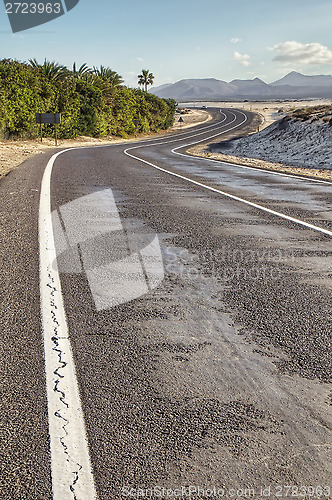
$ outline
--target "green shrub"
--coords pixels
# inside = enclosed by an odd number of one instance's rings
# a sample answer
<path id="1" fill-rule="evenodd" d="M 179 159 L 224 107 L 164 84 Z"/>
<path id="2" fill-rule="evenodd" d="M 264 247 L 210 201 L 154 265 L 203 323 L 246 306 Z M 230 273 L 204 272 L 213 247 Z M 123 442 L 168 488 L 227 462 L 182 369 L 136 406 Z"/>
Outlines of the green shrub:
<path id="1" fill-rule="evenodd" d="M 173 99 L 162 99 L 139 89 L 133 89 L 122 86 L 111 86 L 109 82 L 103 82 L 100 77 L 86 78 L 79 78 L 68 71 L 61 79 L 50 79 L 45 72 L 40 71 L 38 67 L 12 60 L 7 59 L 0 61 L 0 134 L 4 137 L 39 137 L 39 126 L 35 122 L 35 113 L 60 112 L 62 116 L 61 124 L 58 128 L 58 137 L 63 138 L 74 138 L 80 135 L 96 137 L 102 137 L 111 134 L 123 137 L 127 137 L 138 132 L 153 132 L 170 127 L 173 123 L 176 103 Z M 43 125 L 43 136 L 54 136 L 54 125 Z M 139 124 L 136 130 L 133 120 L 138 120 Z"/>

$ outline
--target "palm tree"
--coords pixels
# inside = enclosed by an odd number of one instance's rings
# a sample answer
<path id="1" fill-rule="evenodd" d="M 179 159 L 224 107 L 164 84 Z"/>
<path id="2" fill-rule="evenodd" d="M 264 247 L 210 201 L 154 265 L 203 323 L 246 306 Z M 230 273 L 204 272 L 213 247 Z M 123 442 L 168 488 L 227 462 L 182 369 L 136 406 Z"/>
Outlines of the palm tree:
<path id="1" fill-rule="evenodd" d="M 147 91 L 147 89 L 148 85 L 152 85 L 154 80 L 154 75 L 147 70 L 142 69 L 142 73 L 139 75 L 138 76 L 138 84 L 143 86 L 145 87 L 145 91 Z"/>
<path id="2" fill-rule="evenodd" d="M 64 81 L 68 77 L 69 73 L 68 69 L 64 66 L 59 64 L 54 61 L 51 62 L 45 59 L 44 64 L 39 64 L 36 59 L 30 59 L 29 62 L 31 66 L 41 73 L 50 81 Z"/>
<path id="3" fill-rule="evenodd" d="M 76 63 L 74 61 L 73 65 L 72 72 L 71 72 L 74 78 L 79 79 L 86 79 L 88 75 L 92 73 L 92 69 L 88 67 L 86 63 L 84 63 L 77 69 Z"/>
<path id="4" fill-rule="evenodd" d="M 97 76 L 111 85 L 111 87 L 116 87 L 120 86 L 123 82 L 122 77 L 115 71 L 108 67 L 105 67 L 101 65 L 100 68 L 93 67 L 93 73 Z"/>

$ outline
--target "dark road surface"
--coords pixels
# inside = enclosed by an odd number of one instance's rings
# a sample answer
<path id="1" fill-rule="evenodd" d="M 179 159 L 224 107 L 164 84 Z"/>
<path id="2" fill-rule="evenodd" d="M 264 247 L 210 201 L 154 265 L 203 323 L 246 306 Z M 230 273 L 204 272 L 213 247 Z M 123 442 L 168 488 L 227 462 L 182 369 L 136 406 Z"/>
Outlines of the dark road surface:
<path id="1" fill-rule="evenodd" d="M 50 184 L 51 216 L 47 223 L 54 235 L 56 263 L 43 270 L 42 241 L 38 237 L 40 192 L 44 189 L 43 173 L 52 153 L 33 157 L 0 182 L 1 261 L 1 330 L 0 343 L 1 388 L 0 500 L 46 499 L 109 500 L 125 498 L 246 498 L 272 497 L 328 498 L 332 480 L 331 300 L 332 278 L 332 184 L 187 156 L 187 145 L 206 140 L 222 140 L 225 133 L 250 130 L 253 115 L 238 110 L 211 111 L 214 120 L 183 132 L 137 143 L 69 150 L 55 158 Z M 83 439 L 93 475 L 89 488 L 84 482 L 84 459 L 76 449 L 75 426 L 66 412 L 80 405 L 71 396 L 71 377 L 76 378 L 87 441 Z M 48 369 L 47 340 L 44 354 L 43 333 L 47 335 L 43 293 L 43 271 L 52 303 L 55 289 L 62 301 L 53 303 L 49 315 L 55 325 L 48 342 L 59 363 L 58 370 Z M 61 336 L 59 315 L 62 305 L 66 315 L 69 341 Z M 53 434 L 49 411 L 61 425 L 62 435 Z M 61 354 L 72 353 L 75 369 L 66 378 L 70 363 Z M 61 290 L 51 277 L 53 271 L 60 276 Z"/>

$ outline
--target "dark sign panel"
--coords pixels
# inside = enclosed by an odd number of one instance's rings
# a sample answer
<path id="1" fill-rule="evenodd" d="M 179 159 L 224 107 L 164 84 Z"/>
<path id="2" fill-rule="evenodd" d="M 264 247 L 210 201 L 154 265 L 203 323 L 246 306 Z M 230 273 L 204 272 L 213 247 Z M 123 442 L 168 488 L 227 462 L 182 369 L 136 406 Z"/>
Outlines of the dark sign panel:
<path id="1" fill-rule="evenodd" d="M 60 124 L 61 122 L 61 114 L 59 113 L 36 113 L 36 123 L 41 124 Z"/>

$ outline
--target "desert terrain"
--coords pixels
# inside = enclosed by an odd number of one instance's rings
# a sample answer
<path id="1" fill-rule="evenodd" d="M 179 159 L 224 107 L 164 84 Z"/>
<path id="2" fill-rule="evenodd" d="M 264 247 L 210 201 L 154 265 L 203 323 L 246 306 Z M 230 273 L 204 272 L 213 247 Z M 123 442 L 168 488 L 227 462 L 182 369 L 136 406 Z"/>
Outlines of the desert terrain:
<path id="1" fill-rule="evenodd" d="M 321 105 L 331 105 L 332 100 L 313 100 L 311 101 L 259 102 L 213 102 L 209 103 L 203 102 L 180 104 L 180 112 L 176 113 L 173 127 L 169 131 L 161 132 L 163 134 L 191 127 L 210 120 L 210 115 L 202 106 L 223 108 L 224 107 L 248 110 L 257 113 L 261 116 L 261 122 L 259 126 L 259 132 L 297 108 L 309 107 Z M 56 149 L 54 139 L 44 138 L 41 143 L 39 139 L 31 140 L 0 140 L 0 179 L 29 158 L 37 154 L 42 154 L 48 151 L 66 148 L 96 146 L 126 142 L 132 142 L 148 137 L 142 134 L 130 139 L 122 139 L 110 136 L 103 138 L 79 137 L 75 139 L 59 140 Z M 287 158 L 284 154 L 279 161 L 263 159 L 248 157 L 243 154 L 239 155 L 222 152 L 210 151 L 206 144 L 190 147 L 189 153 L 203 157 L 267 169 L 271 169 L 285 172 L 312 176 L 325 179 L 332 179 L 332 172 L 325 169 L 316 169 L 308 168 L 304 161 L 302 166 L 287 165 Z M 178 122 L 181 116 L 184 122 Z"/>
<path id="2" fill-rule="evenodd" d="M 221 161 L 281 172 L 318 178 L 332 181 L 332 155 L 331 142 L 332 128 L 326 123 L 331 119 L 324 117 L 324 112 L 318 113 L 310 111 L 319 108 L 326 109 L 325 116 L 330 112 L 331 100 L 324 99 L 320 100 L 307 100 L 276 102 L 228 102 L 196 103 L 196 106 L 222 107 L 241 109 L 257 113 L 261 118 L 261 122 L 257 128 L 256 133 L 237 141 L 225 143 L 225 148 L 221 143 L 212 147 L 207 144 L 196 145 L 188 150 L 190 154 Z M 284 130 L 278 134 L 277 125 L 273 128 L 273 124 L 298 110 L 307 109 L 312 115 L 311 120 L 295 123 L 290 123 L 288 130 Z"/>

